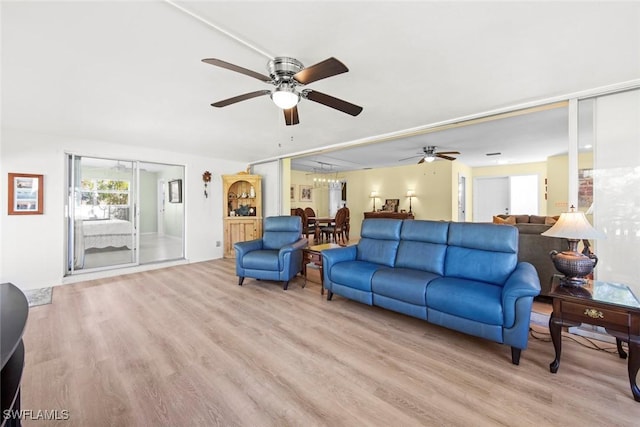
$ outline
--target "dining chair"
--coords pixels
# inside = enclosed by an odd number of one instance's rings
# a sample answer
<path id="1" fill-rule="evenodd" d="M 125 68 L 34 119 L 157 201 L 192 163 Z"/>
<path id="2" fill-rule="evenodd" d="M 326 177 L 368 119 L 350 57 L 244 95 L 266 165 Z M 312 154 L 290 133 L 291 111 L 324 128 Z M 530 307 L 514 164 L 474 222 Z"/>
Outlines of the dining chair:
<path id="1" fill-rule="evenodd" d="M 349 241 L 350 221 L 350 211 L 348 207 L 344 206 L 343 207 L 346 211 L 345 233 L 346 241 Z"/>
<path id="2" fill-rule="evenodd" d="M 315 228 L 315 221 L 310 221 L 306 215 L 306 211 L 301 208 L 295 208 L 293 214 L 294 215 L 301 217 L 302 229 L 302 233 L 308 240 L 309 234 L 313 234 L 315 239 L 316 226 Z"/>
<path id="3" fill-rule="evenodd" d="M 342 243 L 346 243 L 346 228 L 347 208 L 341 208 L 336 212 L 335 220 L 332 225 L 329 225 L 322 228 L 322 232 L 327 238 L 328 241 L 331 236 L 336 244 L 339 239 Z"/>

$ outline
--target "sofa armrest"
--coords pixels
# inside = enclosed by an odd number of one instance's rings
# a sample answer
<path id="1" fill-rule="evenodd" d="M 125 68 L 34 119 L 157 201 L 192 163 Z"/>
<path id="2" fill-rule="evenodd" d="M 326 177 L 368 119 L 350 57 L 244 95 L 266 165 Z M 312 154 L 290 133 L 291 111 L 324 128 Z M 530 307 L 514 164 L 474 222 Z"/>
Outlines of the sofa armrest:
<path id="1" fill-rule="evenodd" d="M 516 320 L 516 303 L 519 298 L 526 297 L 534 297 L 540 294 L 540 282 L 536 271 L 532 264 L 525 262 L 520 262 L 507 280 L 503 288 L 502 295 L 502 301 L 504 316 L 504 327 L 509 328 L 513 326 Z"/>
<path id="2" fill-rule="evenodd" d="M 330 249 L 325 250 L 321 252 L 323 259 L 323 265 L 324 271 L 328 271 L 332 265 L 340 262 L 356 260 L 357 249 L 356 245 L 352 246 Z"/>
<path id="3" fill-rule="evenodd" d="M 240 260 L 249 252 L 262 249 L 263 245 L 262 239 L 257 239 L 253 240 L 234 243 L 234 248 L 236 252 L 236 260 Z"/>
<path id="4" fill-rule="evenodd" d="M 285 257 L 295 251 L 300 250 L 300 251 L 305 247 L 306 247 L 308 243 L 307 239 L 303 237 L 297 241 L 291 244 L 286 245 L 279 249 L 279 260 L 281 265 L 285 265 Z"/>

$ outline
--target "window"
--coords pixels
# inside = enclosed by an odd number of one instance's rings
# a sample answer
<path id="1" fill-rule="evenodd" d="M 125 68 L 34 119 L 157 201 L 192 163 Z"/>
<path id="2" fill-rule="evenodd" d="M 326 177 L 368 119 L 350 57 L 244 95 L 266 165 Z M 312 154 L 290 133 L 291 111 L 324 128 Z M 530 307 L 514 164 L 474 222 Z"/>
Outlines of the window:
<path id="1" fill-rule="evenodd" d="M 104 179 L 81 179 L 81 192 L 80 217 L 83 219 L 108 219 L 114 215 L 120 219 L 124 219 L 128 220 L 128 210 L 130 203 L 130 182 L 126 180 Z"/>

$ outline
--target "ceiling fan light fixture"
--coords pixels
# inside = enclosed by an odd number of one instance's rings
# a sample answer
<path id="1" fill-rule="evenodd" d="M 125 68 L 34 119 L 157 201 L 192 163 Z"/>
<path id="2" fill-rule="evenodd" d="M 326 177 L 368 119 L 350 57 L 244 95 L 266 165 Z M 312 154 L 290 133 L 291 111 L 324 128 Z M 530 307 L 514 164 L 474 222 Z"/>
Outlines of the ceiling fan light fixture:
<path id="1" fill-rule="evenodd" d="M 432 154 L 428 155 L 426 155 L 424 159 L 425 159 L 425 162 L 430 163 L 434 161 L 435 160 L 435 156 Z"/>
<path id="2" fill-rule="evenodd" d="M 276 105 L 277 106 L 282 109 L 288 109 L 292 108 L 297 105 L 300 99 L 300 94 L 292 87 L 281 85 L 276 88 L 271 94 L 271 98 Z"/>

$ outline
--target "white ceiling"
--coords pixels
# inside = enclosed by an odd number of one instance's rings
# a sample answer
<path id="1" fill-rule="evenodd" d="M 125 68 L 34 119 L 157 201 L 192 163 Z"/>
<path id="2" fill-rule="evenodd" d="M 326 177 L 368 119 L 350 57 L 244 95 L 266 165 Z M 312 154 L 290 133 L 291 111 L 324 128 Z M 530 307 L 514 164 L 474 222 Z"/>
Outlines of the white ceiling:
<path id="1" fill-rule="evenodd" d="M 192 152 L 205 156 L 250 162 L 361 139 L 533 101 L 640 78 L 640 3 L 631 2 L 355 2 L 245 2 L 203 1 L 178 3 L 201 17 L 267 52 L 295 57 L 308 66 L 333 56 L 345 63 L 351 72 L 312 83 L 309 87 L 365 107 L 357 118 L 304 99 L 299 107 L 301 125 L 285 127 L 282 112 L 265 96 L 219 109 L 210 107 L 212 102 L 270 86 L 243 75 L 202 63 L 201 59 L 215 57 L 266 74 L 266 57 L 162 1 L 62 2 L 1 2 L 2 46 L 2 127 Z M 450 134 L 434 133 L 359 152 L 331 155 L 355 164 L 354 168 L 380 166 L 381 159 L 393 164 L 429 145 L 462 152 L 460 159 L 471 165 L 489 151 L 504 151 L 510 157 L 507 147 L 491 148 L 499 135 L 517 136 L 534 148 L 544 138 L 552 145 L 565 122 L 558 109 L 539 116 L 493 122 L 503 128 L 464 128 Z M 554 136 L 540 134 L 551 129 Z"/>

